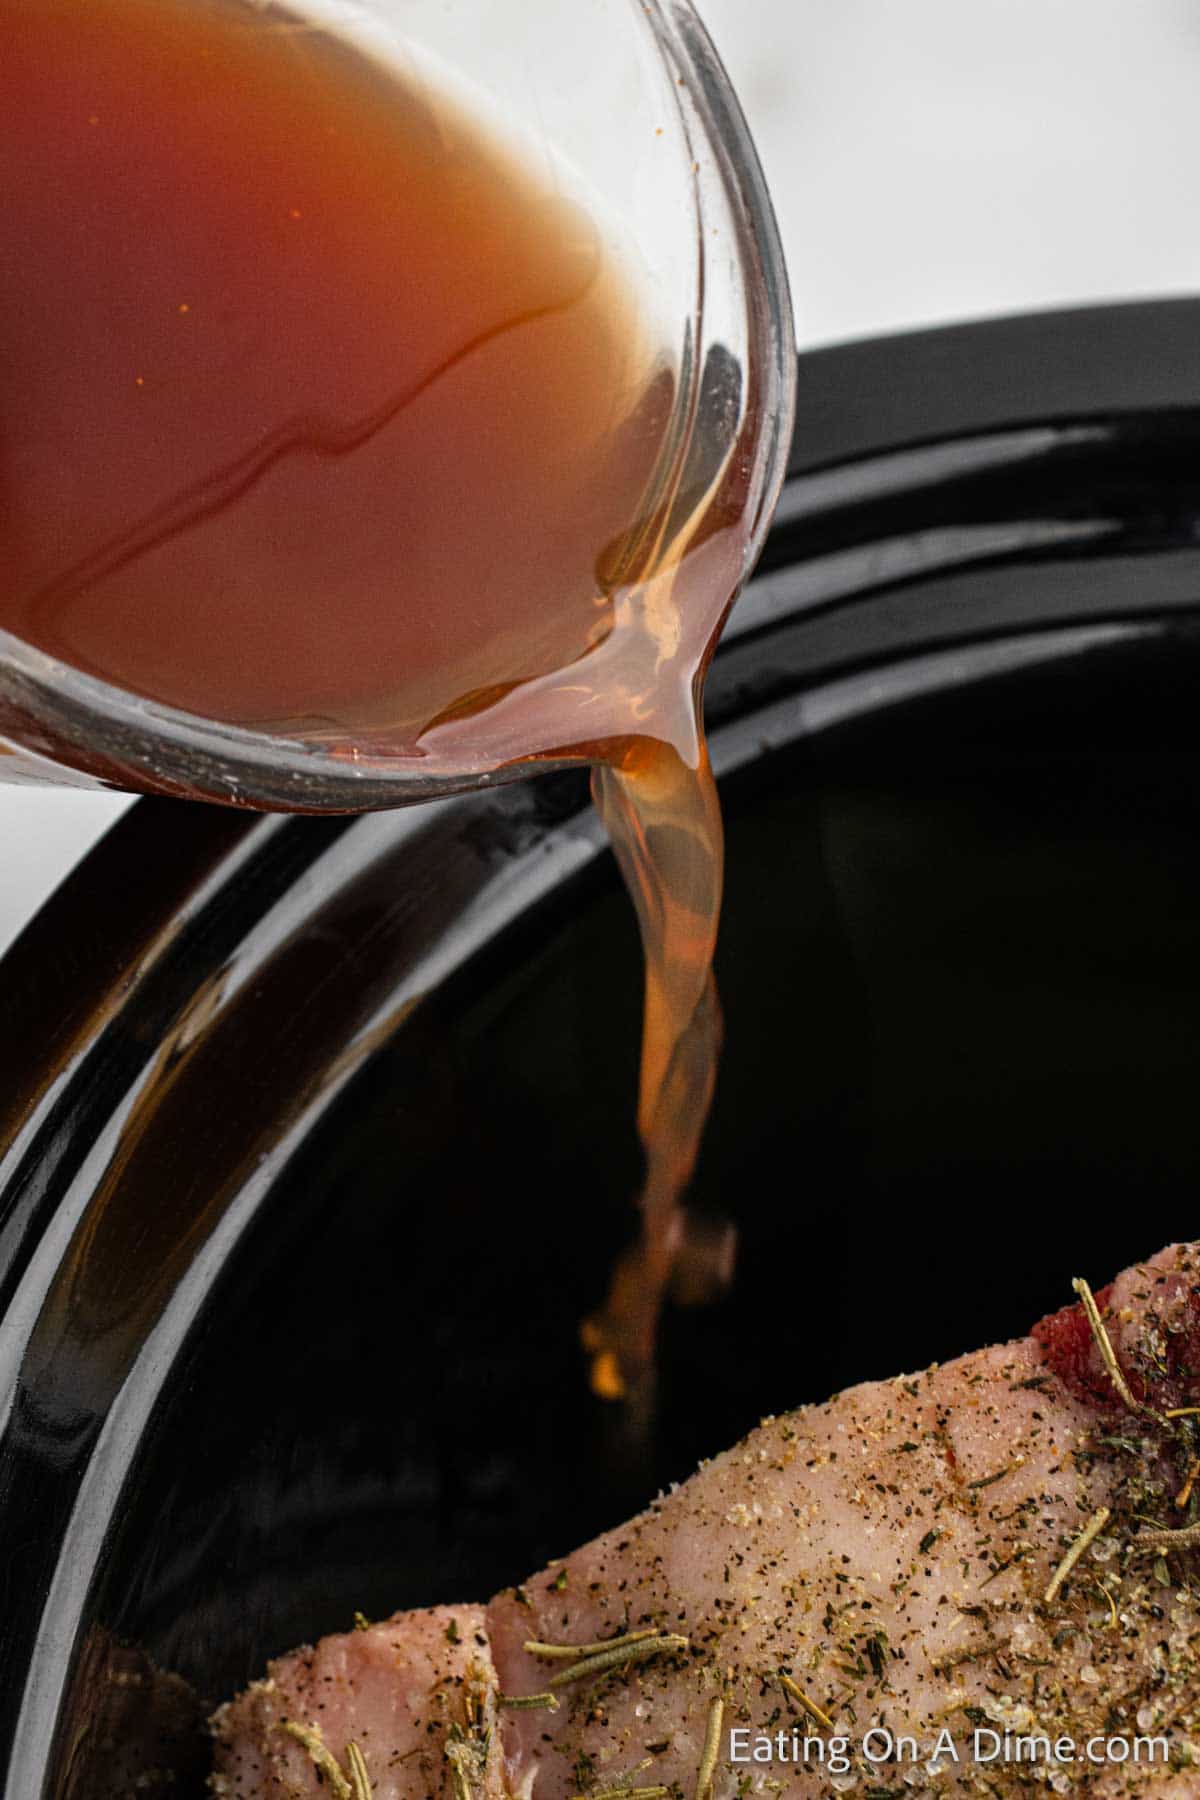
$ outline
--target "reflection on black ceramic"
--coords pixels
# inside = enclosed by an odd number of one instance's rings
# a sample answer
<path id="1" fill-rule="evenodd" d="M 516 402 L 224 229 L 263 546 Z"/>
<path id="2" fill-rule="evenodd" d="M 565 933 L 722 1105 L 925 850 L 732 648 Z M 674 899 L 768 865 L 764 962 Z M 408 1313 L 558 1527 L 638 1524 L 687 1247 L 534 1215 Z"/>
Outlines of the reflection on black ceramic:
<path id="1" fill-rule="evenodd" d="M 1185 1233 L 1200 1165 L 1193 1101 L 1200 1036 L 1200 641 L 1188 481 L 1193 415 L 1162 410 L 1161 368 L 1195 332 L 1198 310 L 1171 306 L 937 335 L 812 358 L 800 388 L 809 467 L 787 490 L 779 532 L 713 672 L 711 714 L 729 821 L 729 888 L 720 959 L 728 1049 L 692 1205 L 699 1220 L 731 1216 L 738 1232 L 736 1280 L 714 1306 L 669 1309 L 662 1336 L 660 1428 L 640 1447 L 587 1391 L 577 1329 L 632 1228 L 639 969 L 635 929 L 574 777 L 363 821 L 257 820 L 144 802 L 98 850 L 7 959 L 0 1215 L 3 1401 L 0 1500 L 6 1553 L 0 1679 L 8 1800 L 102 1800 L 128 1780 L 104 1749 L 119 1644 L 138 1645 L 142 1712 L 116 1734 L 146 1770 L 196 1747 L 189 1699 L 218 1700 L 290 1643 L 405 1604 L 480 1597 L 629 1512 L 767 1412 L 1022 1329 L 1081 1271 L 1096 1276 Z M 1035 350 L 1066 341 L 1077 361 L 1047 426 Z M 896 389 L 865 436 L 854 412 L 889 367 Z M 1108 350 L 1143 344 L 1143 398 Z M 973 416 L 962 358 L 984 372 Z"/>

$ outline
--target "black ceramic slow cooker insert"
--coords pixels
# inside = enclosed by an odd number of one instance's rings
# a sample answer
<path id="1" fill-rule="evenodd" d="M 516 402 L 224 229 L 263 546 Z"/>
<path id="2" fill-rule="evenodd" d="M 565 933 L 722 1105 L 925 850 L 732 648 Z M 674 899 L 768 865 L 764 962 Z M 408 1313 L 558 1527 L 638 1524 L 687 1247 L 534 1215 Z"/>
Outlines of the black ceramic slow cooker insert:
<path id="1" fill-rule="evenodd" d="M 696 1217 L 737 1230 L 733 1284 L 707 1306 L 670 1305 L 662 1325 L 658 1418 L 643 1437 L 588 1392 L 577 1330 L 632 1231 L 639 1166 L 633 1119 L 641 988 L 636 929 L 580 778 L 558 776 L 400 813 L 339 820 L 262 818 L 142 800 L 67 881 L 0 965 L 0 1421 L 0 1736 L 5 1800 L 106 1800 L 169 1768 L 177 1796 L 203 1791 L 202 1713 L 294 1643 L 401 1606 L 482 1597 L 625 1516 L 768 1413 L 1024 1330 L 1083 1274 L 1094 1280 L 1192 1230 L 1200 1161 L 1194 1100 L 1200 1033 L 1200 562 L 1197 540 L 1200 302 L 1059 313 L 876 341 L 803 357 L 792 472 L 760 570 L 736 609 L 710 678 L 709 721 L 729 831 L 728 889 L 718 964 L 728 1035 L 718 1094 L 691 1200 Z"/>

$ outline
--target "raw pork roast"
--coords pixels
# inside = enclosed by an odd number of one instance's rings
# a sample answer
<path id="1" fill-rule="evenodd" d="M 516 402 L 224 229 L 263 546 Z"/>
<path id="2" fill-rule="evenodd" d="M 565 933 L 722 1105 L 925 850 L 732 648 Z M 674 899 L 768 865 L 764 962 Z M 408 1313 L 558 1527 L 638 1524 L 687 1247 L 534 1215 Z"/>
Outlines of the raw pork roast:
<path id="1" fill-rule="evenodd" d="M 1200 1548 L 1200 1363 L 1200 1245 L 1185 1244 L 1125 1272 L 1108 1288 L 1041 1322 L 1030 1337 L 915 1374 L 861 1386 L 762 1426 L 637 1517 L 488 1603 L 408 1612 L 293 1653 L 215 1716 L 215 1793 L 229 1800 L 570 1800 L 570 1796 L 730 1800 L 760 1794 L 892 1796 L 1069 1792 L 1200 1800 Z"/>

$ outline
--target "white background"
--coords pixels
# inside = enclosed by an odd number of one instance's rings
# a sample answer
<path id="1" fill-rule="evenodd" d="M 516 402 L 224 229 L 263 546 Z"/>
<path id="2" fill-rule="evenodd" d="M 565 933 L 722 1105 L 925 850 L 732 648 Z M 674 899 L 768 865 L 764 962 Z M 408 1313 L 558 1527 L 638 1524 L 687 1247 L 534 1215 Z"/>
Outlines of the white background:
<path id="1" fill-rule="evenodd" d="M 1200 290 L 1200 0 L 701 0 L 701 7 L 747 112 L 777 205 L 788 253 L 801 346 L 953 319 L 1084 300 Z M 90 844 L 130 802 L 120 796 L 0 788 L 0 950 Z"/>

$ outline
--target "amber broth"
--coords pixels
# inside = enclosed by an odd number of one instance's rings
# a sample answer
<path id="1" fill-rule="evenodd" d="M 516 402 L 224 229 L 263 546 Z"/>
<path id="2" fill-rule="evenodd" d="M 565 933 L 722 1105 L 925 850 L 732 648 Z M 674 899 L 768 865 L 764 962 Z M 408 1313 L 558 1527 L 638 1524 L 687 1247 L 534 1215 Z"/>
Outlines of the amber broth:
<path id="1" fill-rule="evenodd" d="M 411 758 L 429 773 L 470 775 L 523 760 L 584 758 L 640 918 L 647 963 L 639 1122 L 647 1160 L 642 1244 L 618 1271 L 607 1306 L 586 1329 L 597 1390 L 615 1396 L 648 1380 L 658 1308 L 678 1245 L 679 1209 L 712 1091 L 720 1027 L 711 970 L 721 886 L 721 825 L 698 716 L 701 671 L 729 598 L 740 547 L 702 528 L 664 530 L 676 389 L 669 358 L 621 256 L 551 167 L 523 157 L 416 69 L 381 64 L 289 12 L 221 0 L 0 0 L 0 308 L 0 626 L 82 672 L 192 714 L 318 743 L 348 757 Z"/>

